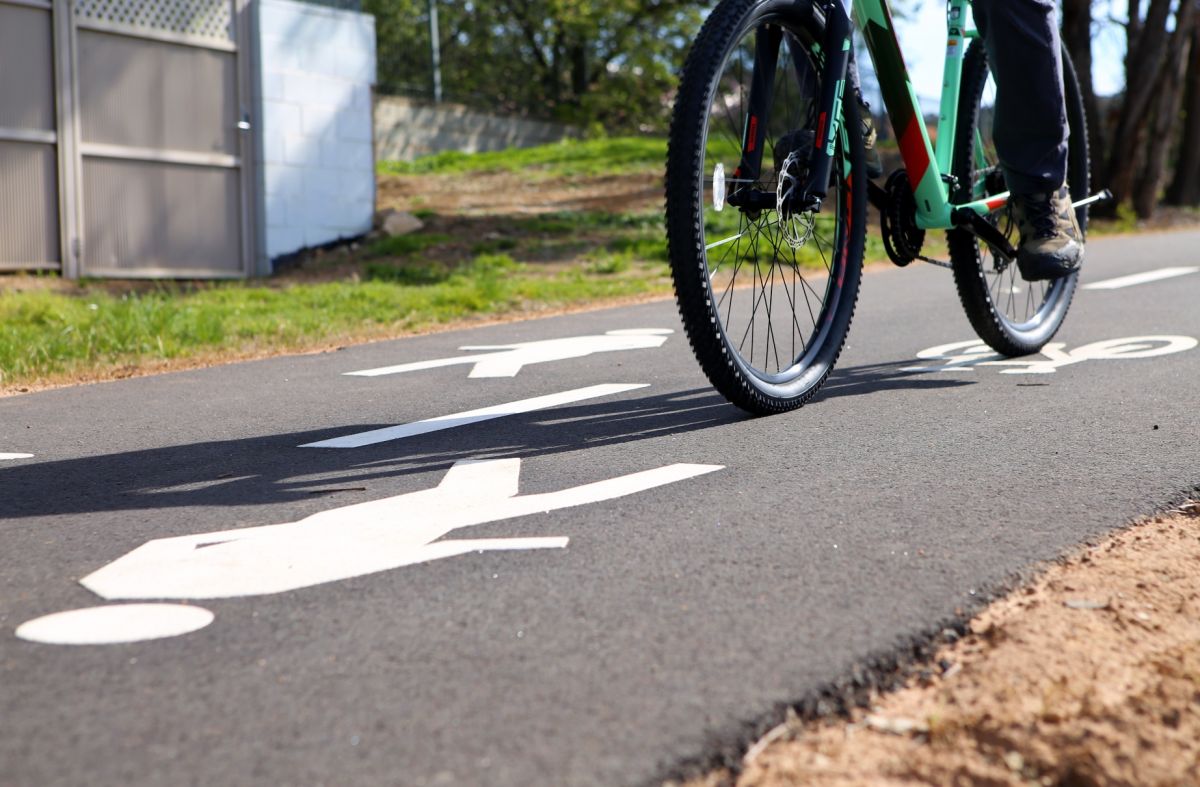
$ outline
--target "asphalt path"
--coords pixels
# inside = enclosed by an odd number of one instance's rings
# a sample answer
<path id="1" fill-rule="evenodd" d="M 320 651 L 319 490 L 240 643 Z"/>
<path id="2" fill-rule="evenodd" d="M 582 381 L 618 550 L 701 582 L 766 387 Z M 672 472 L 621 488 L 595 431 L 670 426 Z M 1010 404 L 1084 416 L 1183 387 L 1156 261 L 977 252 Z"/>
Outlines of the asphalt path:
<path id="1" fill-rule="evenodd" d="M 0 459 L 0 781 L 6 785 L 351 784 L 619 785 L 649 783 L 748 735 L 754 725 L 968 611 L 1021 570 L 1190 492 L 1200 481 L 1200 272 L 1078 294 L 1053 356 L 1039 356 L 1040 367 L 963 364 L 970 348 L 920 361 L 922 350 L 973 339 L 947 271 L 920 265 L 869 272 L 843 360 L 818 400 L 792 414 L 753 420 L 722 401 L 701 377 L 668 301 L 0 399 L 0 453 L 34 456 Z M 122 644 L 61 645 L 21 640 L 16 627 L 52 613 L 177 597 L 213 620 L 190 633 Z M 525 365 L 514 376 L 474 377 L 463 363 L 370 377 L 345 373 L 490 351 L 460 349 L 631 331 L 646 346 Z M 1200 232 L 1096 240 L 1090 246 L 1084 282 L 1200 263 Z M 643 385 L 484 421 L 458 416 L 442 429 L 345 448 L 300 446 L 600 385 Z M 119 637 L 126 624 L 94 617 L 92 633 Z M 263 526 L 252 538 L 218 531 Z M 1154 335 L 1173 340 L 1095 343 Z"/>

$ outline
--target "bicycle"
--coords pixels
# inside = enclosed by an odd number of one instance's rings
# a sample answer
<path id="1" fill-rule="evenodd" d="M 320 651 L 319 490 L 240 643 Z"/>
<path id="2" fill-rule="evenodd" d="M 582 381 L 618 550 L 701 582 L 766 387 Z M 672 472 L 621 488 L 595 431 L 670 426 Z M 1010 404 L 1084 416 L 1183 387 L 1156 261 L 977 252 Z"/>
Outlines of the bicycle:
<path id="1" fill-rule="evenodd" d="M 668 248 L 679 312 L 693 351 L 713 386 L 732 403 L 754 414 L 778 413 L 802 406 L 816 394 L 837 362 L 851 323 L 860 286 L 868 201 L 879 210 L 884 246 L 891 260 L 902 267 L 918 259 L 938 263 L 921 254 L 927 230 L 947 230 L 951 268 L 962 305 L 979 337 L 1003 356 L 1037 352 L 1062 325 L 1076 288 L 1078 272 L 1051 282 L 1025 282 L 1017 272 L 1014 223 L 991 135 L 994 92 L 980 36 L 968 23 L 968 0 L 948 0 L 947 49 L 935 149 L 907 73 L 886 0 L 853 0 L 853 12 L 877 72 L 885 107 L 897 136 L 904 165 L 879 186 L 865 175 L 864 131 L 858 98 L 845 89 L 853 58 L 851 20 L 840 0 L 722 0 L 702 27 L 684 65 L 671 123 L 666 176 Z M 1064 49 L 1063 58 L 1069 132 L 1068 185 L 1073 195 L 1089 194 L 1089 159 L 1083 107 L 1073 67 Z M 1103 192 L 1074 203 L 1081 229 L 1086 229 L 1088 205 L 1108 196 Z"/>

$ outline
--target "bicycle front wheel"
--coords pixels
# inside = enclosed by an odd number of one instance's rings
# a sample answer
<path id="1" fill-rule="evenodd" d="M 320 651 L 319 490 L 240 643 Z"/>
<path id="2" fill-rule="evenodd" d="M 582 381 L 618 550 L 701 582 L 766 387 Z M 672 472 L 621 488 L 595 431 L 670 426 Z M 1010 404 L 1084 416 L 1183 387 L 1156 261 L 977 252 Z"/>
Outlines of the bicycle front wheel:
<path id="1" fill-rule="evenodd" d="M 854 97 L 846 95 L 831 184 L 820 211 L 792 210 L 788 190 L 804 181 L 821 120 L 818 115 L 822 65 L 820 21 L 798 18 L 789 3 L 754 0 L 723 0 L 705 23 L 685 63 L 671 127 L 666 177 L 666 220 L 670 258 L 680 316 L 695 355 L 713 386 L 735 405 L 759 415 L 799 408 L 817 392 L 834 366 L 845 341 L 858 293 L 865 236 L 866 184 L 862 127 Z M 762 156 L 760 163 L 747 165 L 748 151 Z"/>
<path id="2" fill-rule="evenodd" d="M 956 285 L 962 305 L 977 335 L 996 351 L 1012 357 L 1037 352 L 1054 336 L 1065 318 L 1077 285 L 1078 271 L 1054 281 L 1024 281 L 1015 262 L 995 254 L 987 244 L 964 230 L 951 230 L 947 235 Z M 954 202 L 962 203 L 1007 191 L 992 134 L 995 111 L 995 84 L 990 75 L 983 45 L 980 41 L 973 42 L 964 59 L 953 170 L 958 186 Z M 1067 184 L 1075 200 L 1089 195 L 1089 165 L 1087 131 L 1082 101 L 1071 62 L 1065 48 L 1062 54 L 1069 137 Z M 992 214 L 990 218 L 1015 246 L 1019 236 L 1008 206 Z M 1076 209 L 1080 229 L 1086 231 L 1087 207 Z"/>

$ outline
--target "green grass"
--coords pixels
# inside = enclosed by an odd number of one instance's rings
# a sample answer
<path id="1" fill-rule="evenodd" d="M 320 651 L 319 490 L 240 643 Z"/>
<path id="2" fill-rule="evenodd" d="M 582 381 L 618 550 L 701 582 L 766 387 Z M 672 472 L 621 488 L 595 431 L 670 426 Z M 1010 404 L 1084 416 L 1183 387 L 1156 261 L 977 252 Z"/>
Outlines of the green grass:
<path id="1" fill-rule="evenodd" d="M 211 352 L 246 352 L 265 348 L 298 349 L 337 340 L 393 335 L 475 315 L 498 315 L 536 304 L 551 307 L 605 298 L 668 291 L 660 270 L 648 268 L 630 276 L 617 276 L 615 268 L 594 263 L 553 274 L 520 264 L 505 254 L 486 254 L 455 270 L 413 267 L 406 273 L 386 273 L 382 263 L 362 282 L 337 282 L 273 288 L 246 283 L 228 283 L 199 288 L 164 287 L 147 293 L 114 297 L 98 290 L 67 294 L 38 290 L 0 293 L 0 384 L 10 385 L 156 360 L 189 358 Z"/>
<path id="2" fill-rule="evenodd" d="M 366 249 L 366 257 L 384 257 L 407 256 L 450 241 L 449 236 L 433 233 L 418 233 L 381 238 L 370 243 Z"/>
<path id="3" fill-rule="evenodd" d="M 615 137 L 584 140 L 570 140 L 533 147 L 471 154 L 452 152 L 444 152 L 420 158 L 410 162 L 388 160 L 377 162 L 377 173 L 387 175 L 439 175 L 481 172 L 503 172 L 536 171 L 539 175 L 568 177 L 623 174 L 663 169 L 666 155 L 666 139 L 659 137 Z"/>

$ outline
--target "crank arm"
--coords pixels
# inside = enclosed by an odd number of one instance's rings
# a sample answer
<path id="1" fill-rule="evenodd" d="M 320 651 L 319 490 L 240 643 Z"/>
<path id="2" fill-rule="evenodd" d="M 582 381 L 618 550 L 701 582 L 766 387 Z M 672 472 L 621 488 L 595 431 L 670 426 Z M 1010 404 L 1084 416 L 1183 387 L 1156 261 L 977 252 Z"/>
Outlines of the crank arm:
<path id="1" fill-rule="evenodd" d="M 1111 201 L 1113 196 L 1110 190 L 1105 189 L 1100 192 L 1084 199 L 1072 203 L 1072 207 L 1076 209 L 1094 203 Z"/>
<path id="2" fill-rule="evenodd" d="M 1003 233 L 983 216 L 968 208 L 958 208 L 952 215 L 952 219 L 957 227 L 967 230 L 986 243 L 992 248 L 994 252 L 1010 261 L 1017 257 L 1018 252 Z"/>

